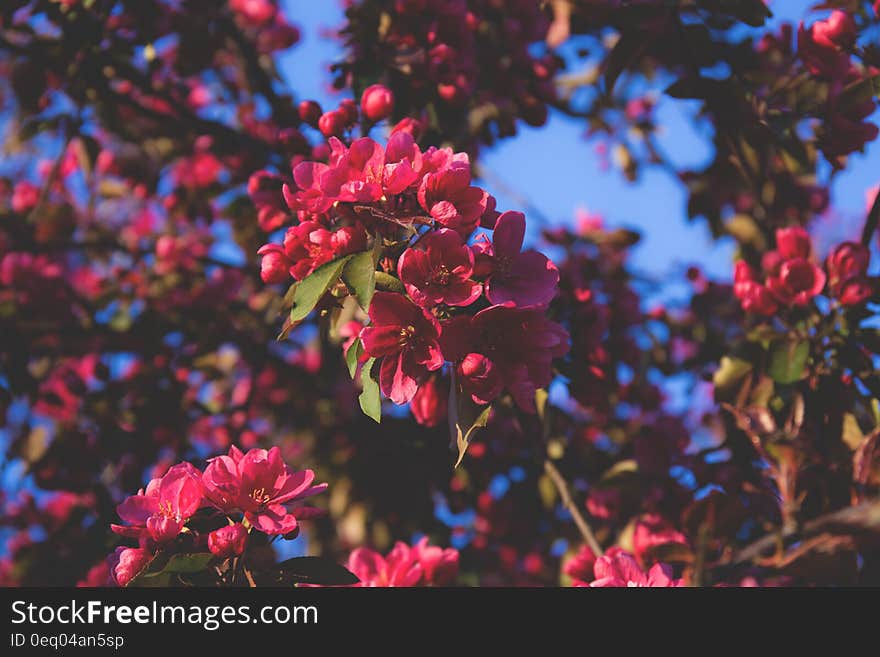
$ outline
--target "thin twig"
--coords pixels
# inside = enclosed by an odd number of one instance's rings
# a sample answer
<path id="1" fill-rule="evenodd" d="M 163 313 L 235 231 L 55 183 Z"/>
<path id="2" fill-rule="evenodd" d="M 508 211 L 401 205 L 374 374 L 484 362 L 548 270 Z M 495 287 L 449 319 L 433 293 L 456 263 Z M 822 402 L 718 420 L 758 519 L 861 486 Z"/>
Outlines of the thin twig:
<path id="1" fill-rule="evenodd" d="M 874 201 L 866 219 L 861 239 L 861 243 L 865 246 L 869 246 L 872 237 L 876 231 L 880 222 L 880 188 L 878 188 Z"/>
<path id="2" fill-rule="evenodd" d="M 803 538 L 827 531 L 845 534 L 845 533 L 880 532 L 880 497 L 858 505 L 849 507 L 821 516 L 803 524 L 801 531 L 795 527 L 785 528 L 768 534 L 745 547 L 733 555 L 730 564 L 738 564 L 757 558 L 768 549 L 796 536 Z"/>
<path id="3" fill-rule="evenodd" d="M 544 469 L 554 484 L 566 509 L 569 511 L 584 540 L 596 556 L 601 556 L 604 552 L 595 535 L 586 520 L 580 512 L 569 492 L 568 484 L 550 459 L 544 460 Z"/>
<path id="4" fill-rule="evenodd" d="M 256 588 L 257 586 L 250 571 L 246 566 L 242 565 L 242 569 L 246 577 L 251 588 Z"/>

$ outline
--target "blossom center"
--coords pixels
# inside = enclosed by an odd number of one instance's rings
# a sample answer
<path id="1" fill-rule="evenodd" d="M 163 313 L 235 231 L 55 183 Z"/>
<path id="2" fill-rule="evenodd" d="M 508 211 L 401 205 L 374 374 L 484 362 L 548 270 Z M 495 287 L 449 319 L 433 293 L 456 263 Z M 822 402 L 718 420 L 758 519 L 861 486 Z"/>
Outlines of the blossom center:
<path id="1" fill-rule="evenodd" d="M 504 255 L 495 255 L 495 272 L 502 276 L 506 276 L 509 272 L 511 268 L 512 263 L 512 259 L 508 256 Z"/>
<path id="2" fill-rule="evenodd" d="M 251 491 L 250 496 L 256 503 L 262 505 L 266 504 L 270 501 L 271 497 L 266 491 L 264 487 L 260 487 L 262 488 L 255 489 Z"/>
<path id="3" fill-rule="evenodd" d="M 400 346 L 404 346 L 410 342 L 415 335 L 416 331 L 415 327 L 409 324 L 408 326 L 401 328 L 399 334 L 398 343 Z"/>
<path id="4" fill-rule="evenodd" d="M 163 516 L 168 518 L 175 519 L 177 515 L 174 511 L 172 505 L 170 501 L 164 501 L 159 503 L 158 508 L 159 513 Z"/>
<path id="5" fill-rule="evenodd" d="M 431 282 L 437 285 L 444 286 L 448 285 L 451 277 L 451 273 L 445 265 L 442 265 L 433 272 Z"/>

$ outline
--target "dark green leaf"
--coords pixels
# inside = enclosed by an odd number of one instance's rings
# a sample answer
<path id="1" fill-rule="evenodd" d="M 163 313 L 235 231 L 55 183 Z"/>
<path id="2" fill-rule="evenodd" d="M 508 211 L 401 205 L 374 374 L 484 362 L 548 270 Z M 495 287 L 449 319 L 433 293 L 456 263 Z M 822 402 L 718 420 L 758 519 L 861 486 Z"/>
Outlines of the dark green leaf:
<path id="1" fill-rule="evenodd" d="M 355 338 L 345 353 L 345 359 L 351 378 L 354 379 L 360 357 L 364 352 L 363 344 L 360 338 Z"/>
<path id="2" fill-rule="evenodd" d="M 311 556 L 290 558 L 282 562 L 272 571 L 274 583 L 279 584 L 288 584 L 303 583 L 330 586 L 340 586 L 356 584 L 360 581 L 356 576 L 344 567 L 328 559 Z"/>
<path id="3" fill-rule="evenodd" d="M 451 441 L 458 448 L 458 456 L 454 467 L 458 467 L 463 459 L 475 432 L 479 429 L 486 426 L 491 415 L 492 405 L 481 406 L 474 403 L 470 395 L 463 394 L 458 389 L 455 373 L 453 372 L 451 377 L 448 414 Z"/>
<path id="4" fill-rule="evenodd" d="M 376 358 L 370 358 L 364 363 L 361 373 L 362 391 L 359 397 L 359 401 L 362 411 L 369 417 L 378 423 L 381 422 L 381 399 L 379 387 L 376 381 L 372 378 L 371 373 L 373 366 L 376 362 Z"/>
<path id="5" fill-rule="evenodd" d="M 214 557 L 211 553 L 172 554 L 167 560 L 160 554 L 152 560 L 129 582 L 128 586 L 166 586 L 170 583 L 172 574 L 189 574 L 203 572 Z"/>
<path id="6" fill-rule="evenodd" d="M 353 256 L 346 257 L 324 264 L 304 279 L 297 283 L 293 296 L 293 306 L 290 312 L 290 321 L 294 326 L 306 318 L 329 288 L 338 281 L 345 266 Z"/>
<path id="7" fill-rule="evenodd" d="M 790 384 L 802 379 L 809 352 L 809 341 L 792 341 L 782 342 L 773 348 L 770 358 L 769 374 L 777 383 Z"/>
<path id="8" fill-rule="evenodd" d="M 375 278 L 376 270 L 376 263 L 374 257 L 374 250 L 354 254 L 346 264 L 342 272 L 343 281 L 357 299 L 359 304 L 364 311 L 368 311 L 370 303 L 374 293 L 376 284 Z"/>

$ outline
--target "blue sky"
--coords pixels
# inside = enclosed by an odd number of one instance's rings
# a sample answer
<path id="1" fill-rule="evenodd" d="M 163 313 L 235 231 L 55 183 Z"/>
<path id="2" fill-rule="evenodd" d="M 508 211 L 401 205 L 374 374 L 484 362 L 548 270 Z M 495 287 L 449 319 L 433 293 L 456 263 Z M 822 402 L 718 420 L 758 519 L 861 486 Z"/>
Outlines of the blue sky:
<path id="1" fill-rule="evenodd" d="M 583 123 L 552 112 L 548 126 L 537 129 L 520 124 L 518 136 L 502 141 L 483 152 L 481 163 L 498 179 L 527 199 L 553 220 L 571 221 L 578 207 L 603 215 L 608 225 L 636 228 L 644 237 L 635 252 L 633 263 L 639 270 L 666 279 L 680 273 L 690 264 L 698 264 L 716 278 L 730 278 L 734 248 L 731 240 L 713 241 L 704 223 L 686 221 L 686 190 L 662 171 L 645 171 L 637 184 L 628 183 L 617 170 L 603 171 L 592 144 L 583 139 Z M 328 65 L 339 57 L 340 45 L 329 33 L 345 20 L 340 1 L 284 0 L 290 15 L 303 31 L 302 41 L 282 59 L 282 72 L 300 98 L 313 98 L 331 108 L 340 97 L 330 91 Z M 857 236 L 864 218 L 866 189 L 880 182 L 880 141 L 872 143 L 864 155 L 854 155 L 846 172 L 837 177 L 832 190 L 833 216 L 828 219 L 838 224 L 833 231 L 836 237 Z M 693 121 L 693 104 L 667 100 L 658 106 L 659 118 L 665 130 L 661 140 L 666 152 L 678 163 L 697 167 L 711 156 L 709 144 Z M 806 0 L 771 0 L 775 23 L 782 20 L 800 21 L 814 3 Z M 518 204 L 487 180 L 482 184 L 498 198 L 500 209 L 517 209 Z"/>

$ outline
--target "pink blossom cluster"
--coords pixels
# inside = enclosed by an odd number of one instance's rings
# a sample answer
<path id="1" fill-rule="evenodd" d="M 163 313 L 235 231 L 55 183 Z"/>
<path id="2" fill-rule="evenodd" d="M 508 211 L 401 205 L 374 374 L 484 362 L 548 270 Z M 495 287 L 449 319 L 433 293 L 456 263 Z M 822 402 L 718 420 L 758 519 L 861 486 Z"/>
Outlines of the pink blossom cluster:
<path id="1" fill-rule="evenodd" d="M 284 463 L 277 445 L 269 450 L 254 448 L 244 453 L 233 445 L 227 454 L 211 459 L 203 472 L 187 462 L 175 464 L 162 476 L 151 480 L 147 486 L 125 500 L 116 509 L 124 524 L 111 524 L 113 532 L 138 541 L 139 547 L 119 547 L 108 559 L 113 583 L 123 586 L 139 573 L 160 549 L 167 549 L 183 533 L 195 533 L 187 524 L 202 509 L 214 514 L 227 523 L 196 540 L 206 540 L 207 549 L 218 559 L 243 554 L 250 531 L 256 530 L 271 536 L 290 535 L 298 530 L 298 519 L 314 517 L 319 510 L 303 505 L 303 500 L 325 491 L 326 484 L 314 484 L 313 470 L 293 471 Z"/>
<path id="2" fill-rule="evenodd" d="M 564 571 L 572 580 L 572 585 L 576 587 L 593 587 L 597 588 L 616 587 L 684 587 L 684 579 L 675 578 L 671 567 L 667 564 L 658 562 L 646 570 L 642 568 L 634 555 L 616 547 L 608 549 L 605 554 L 597 558 L 588 547 L 584 547 L 564 565 Z"/>
<path id="3" fill-rule="evenodd" d="M 762 279 L 751 265 L 743 259 L 736 262 L 734 277 L 734 293 L 746 312 L 767 316 L 775 315 L 780 308 L 804 307 L 825 290 L 827 281 L 831 295 L 845 307 L 863 304 L 873 293 L 873 286 L 867 275 L 870 253 L 866 247 L 858 243 L 846 242 L 837 246 L 828 257 L 824 269 L 814 261 L 811 238 L 805 229 L 797 226 L 776 230 L 776 249 L 765 253 L 761 260 Z"/>
<path id="4" fill-rule="evenodd" d="M 428 545 L 428 537 L 424 537 L 412 546 L 398 541 L 386 556 L 368 548 L 357 548 L 351 552 L 346 566 L 361 582 L 356 587 L 415 587 L 448 586 L 453 584 L 458 574 L 459 562 L 458 550 Z"/>
<path id="5" fill-rule="evenodd" d="M 876 74 L 876 70 L 862 70 L 853 64 L 851 56 L 855 48 L 858 29 L 852 15 L 842 10 L 834 10 L 827 19 L 817 21 L 807 28 L 801 23 L 798 33 L 798 52 L 810 73 L 829 82 L 830 86 L 827 101 L 827 115 L 820 141 L 823 151 L 832 160 L 862 149 L 865 144 L 878 138 L 878 126 L 867 120 L 876 108 L 876 104 L 871 95 L 857 96 L 847 92 L 853 85 L 872 75 Z"/>
<path id="6" fill-rule="evenodd" d="M 304 161 L 295 165 L 290 180 L 262 172 L 252 179 L 253 199 L 262 215 L 277 215 L 281 201 L 299 222 L 287 229 L 282 242 L 262 246 L 261 278 L 269 284 L 304 279 L 318 267 L 406 229 L 414 238 L 395 260 L 387 256 L 382 261 L 383 269 L 397 276 L 405 292 L 379 291 L 374 295 L 369 310 L 370 324 L 359 333 L 367 357 L 380 358 L 379 383 L 384 394 L 398 405 L 411 402 L 431 374 L 450 362 L 463 391 L 479 404 L 490 403 L 506 389 L 523 409 L 533 409 L 535 389 L 548 385 L 552 377 L 551 361 L 568 351 L 568 335 L 562 326 L 546 318 L 546 308 L 556 293 L 560 272 L 546 256 L 534 250 L 523 250 L 526 217 L 520 212 L 497 213 L 494 198 L 472 183 L 468 155 L 434 147 L 422 151 L 408 132 L 394 131 L 385 148 L 370 138 L 356 139 L 349 147 L 331 136 L 328 163 Z M 467 243 L 477 228 L 494 229 L 491 239 L 481 233 L 471 244 Z M 276 180 L 274 188 L 266 184 L 267 179 Z M 419 407 L 430 401 L 420 397 Z"/>

